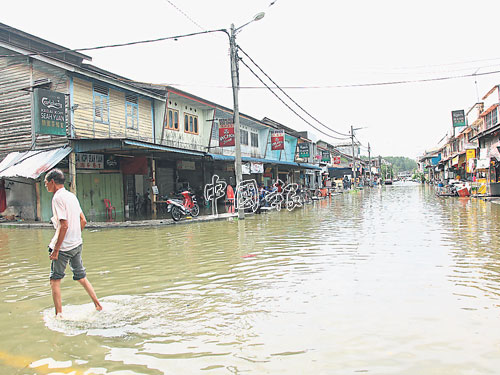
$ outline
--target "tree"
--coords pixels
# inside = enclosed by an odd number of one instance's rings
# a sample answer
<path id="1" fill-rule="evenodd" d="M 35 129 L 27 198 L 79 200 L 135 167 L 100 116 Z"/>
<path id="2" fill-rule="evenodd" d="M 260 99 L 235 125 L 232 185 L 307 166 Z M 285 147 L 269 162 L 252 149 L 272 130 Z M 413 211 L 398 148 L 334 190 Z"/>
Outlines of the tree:
<path id="1" fill-rule="evenodd" d="M 392 166 L 393 172 L 397 174 L 397 173 L 405 171 L 411 172 L 415 170 L 417 168 L 417 164 L 415 160 L 406 157 L 398 156 L 394 157 L 390 156 L 386 157 L 382 158 L 393 165 Z"/>

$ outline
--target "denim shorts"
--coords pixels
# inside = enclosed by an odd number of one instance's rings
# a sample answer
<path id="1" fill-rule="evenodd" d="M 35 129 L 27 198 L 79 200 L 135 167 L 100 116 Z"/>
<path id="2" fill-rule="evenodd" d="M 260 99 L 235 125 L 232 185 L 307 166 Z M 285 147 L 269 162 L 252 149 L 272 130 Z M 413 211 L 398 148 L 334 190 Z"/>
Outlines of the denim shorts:
<path id="1" fill-rule="evenodd" d="M 62 279 L 65 275 L 65 270 L 69 261 L 71 269 L 73 273 L 73 280 L 78 280 L 82 279 L 86 277 L 86 271 L 83 265 L 81 255 L 82 249 L 82 245 L 80 245 L 72 250 L 66 251 L 60 251 L 58 255 L 58 259 L 51 262 L 50 279 L 55 279 L 53 280 Z M 49 254 L 51 250 L 49 247 Z"/>

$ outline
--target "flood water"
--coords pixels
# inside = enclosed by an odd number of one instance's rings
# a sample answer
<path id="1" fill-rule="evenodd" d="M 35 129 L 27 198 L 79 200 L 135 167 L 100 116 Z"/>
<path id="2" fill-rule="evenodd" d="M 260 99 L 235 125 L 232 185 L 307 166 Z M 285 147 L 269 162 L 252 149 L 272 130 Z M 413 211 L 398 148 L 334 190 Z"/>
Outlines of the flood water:
<path id="1" fill-rule="evenodd" d="M 71 279 L 69 267 L 62 285 L 64 320 L 54 320 L 48 277 L 49 263 L 46 247 L 53 230 L 0 229 L 0 374 L 335 374 L 498 374 L 500 366 L 500 206 L 477 199 L 437 198 L 430 187 L 407 183 L 336 196 L 295 210 L 256 215 L 241 221 L 224 221 L 150 228 L 85 230 L 83 262 L 105 310 L 96 313 L 82 287 Z"/>

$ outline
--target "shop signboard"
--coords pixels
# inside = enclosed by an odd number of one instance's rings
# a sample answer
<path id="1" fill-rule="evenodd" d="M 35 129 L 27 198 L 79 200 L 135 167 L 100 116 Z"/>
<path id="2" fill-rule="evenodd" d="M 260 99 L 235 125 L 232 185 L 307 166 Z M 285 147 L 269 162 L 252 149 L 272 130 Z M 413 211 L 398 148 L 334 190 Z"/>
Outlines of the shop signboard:
<path id="1" fill-rule="evenodd" d="M 40 88 L 36 88 L 34 91 L 34 114 L 35 130 L 37 134 L 59 135 L 66 136 L 65 100 L 65 94 Z"/>
<path id="2" fill-rule="evenodd" d="M 250 165 L 250 172 L 253 173 L 264 173 L 264 167 L 263 163 L 259 162 L 251 162 Z"/>
<path id="3" fill-rule="evenodd" d="M 180 170 L 196 170 L 195 163 L 194 161 L 178 160 L 177 163 L 177 169 Z"/>
<path id="4" fill-rule="evenodd" d="M 459 162 L 459 157 L 458 155 L 454 157 L 453 156 L 452 162 L 452 166 L 458 166 Z"/>
<path id="5" fill-rule="evenodd" d="M 271 131 L 271 150 L 284 150 L 284 142 L 285 134 L 284 130 L 273 130 L 275 131 Z"/>
<path id="6" fill-rule="evenodd" d="M 341 159 L 340 156 L 335 156 L 333 159 L 334 164 L 338 164 L 337 165 L 341 163 Z"/>
<path id="7" fill-rule="evenodd" d="M 120 165 L 119 161 L 117 157 L 113 155 L 104 155 L 104 169 L 109 169 L 116 170 L 120 169 Z"/>
<path id="8" fill-rule="evenodd" d="M 327 150 L 323 150 L 322 153 L 321 161 L 326 162 L 332 161 L 331 160 L 330 152 Z"/>
<path id="9" fill-rule="evenodd" d="M 219 119 L 219 147 L 226 147 L 235 146 L 235 139 L 234 124 L 232 119 Z"/>
<path id="10" fill-rule="evenodd" d="M 485 170 L 489 168 L 489 159 L 477 159 L 476 169 L 481 170 Z"/>
<path id="11" fill-rule="evenodd" d="M 76 153 L 75 159 L 76 169 L 104 169 L 104 156 L 105 155 L 101 154 Z"/>
<path id="12" fill-rule="evenodd" d="M 472 159 L 476 157 L 476 150 L 474 149 L 469 149 L 467 150 L 466 151 L 466 160 Z"/>
<path id="13" fill-rule="evenodd" d="M 466 125 L 465 114 L 464 110 L 454 110 L 456 111 L 452 111 L 452 119 L 453 127 L 462 127 Z"/>
<path id="14" fill-rule="evenodd" d="M 298 143 L 299 157 L 302 158 L 307 158 L 310 156 L 310 152 L 309 143 L 304 142 L 302 143 Z"/>
<path id="15" fill-rule="evenodd" d="M 250 167 L 250 163 L 242 163 L 241 168 L 242 166 L 242 174 L 247 175 L 251 174 Z"/>
<path id="16" fill-rule="evenodd" d="M 476 171 L 477 163 L 477 159 L 473 158 L 469 158 L 471 159 L 467 159 L 466 170 L 467 173 L 473 173 Z"/>

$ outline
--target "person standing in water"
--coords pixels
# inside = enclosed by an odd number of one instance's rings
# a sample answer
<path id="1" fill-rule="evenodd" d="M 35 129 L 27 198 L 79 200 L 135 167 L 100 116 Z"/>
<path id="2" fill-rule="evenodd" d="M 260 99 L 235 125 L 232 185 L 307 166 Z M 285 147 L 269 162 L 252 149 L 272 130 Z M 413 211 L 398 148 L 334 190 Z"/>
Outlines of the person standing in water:
<path id="1" fill-rule="evenodd" d="M 62 317 L 62 302 L 60 286 L 62 278 L 65 276 L 65 270 L 69 261 L 73 274 L 73 279 L 79 282 L 84 288 L 92 300 L 98 312 L 103 309 L 91 284 L 86 277 L 86 271 L 83 265 L 81 256 L 83 240 L 81 234 L 87 222 L 76 196 L 64 188 L 65 177 L 62 171 L 58 169 L 52 169 L 45 177 L 45 186 L 48 192 L 53 193 L 52 204 L 53 217 L 51 219 L 56 230 L 55 234 L 50 243 L 49 248 L 49 257 L 51 261 L 50 282 L 56 316 Z"/>

